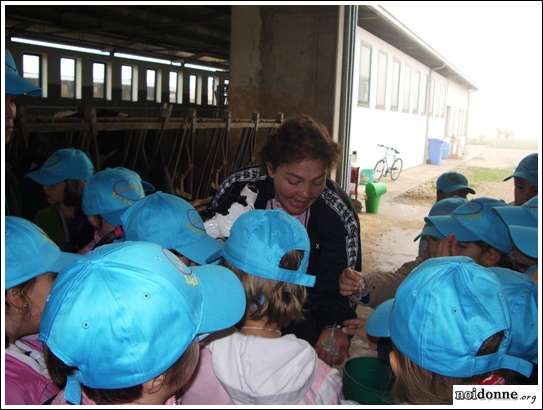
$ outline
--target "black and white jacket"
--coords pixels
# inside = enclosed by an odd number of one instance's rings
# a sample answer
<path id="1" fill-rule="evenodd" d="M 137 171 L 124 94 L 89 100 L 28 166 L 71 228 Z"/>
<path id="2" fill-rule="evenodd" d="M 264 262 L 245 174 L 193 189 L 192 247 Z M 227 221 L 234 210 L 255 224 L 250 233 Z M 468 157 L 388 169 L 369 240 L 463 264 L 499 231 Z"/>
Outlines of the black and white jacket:
<path id="1" fill-rule="evenodd" d="M 308 288 L 308 301 L 305 321 L 289 330 L 314 344 L 323 327 L 328 325 L 339 324 L 345 320 L 356 317 L 354 310 L 349 304 L 347 299 L 339 294 L 339 275 L 348 266 L 361 272 L 361 245 L 359 220 L 346 193 L 334 182 L 328 179 L 324 190 L 311 207 L 307 228 L 311 244 L 311 250 L 308 273 L 316 276 L 315 288 Z M 239 200 L 241 190 L 247 184 L 258 193 L 255 205 L 255 209 L 265 209 L 268 201 L 275 196 L 273 181 L 261 167 L 250 167 L 238 171 L 223 181 L 204 216 L 204 218 L 213 216 L 216 212 L 226 214 L 231 204 Z"/>

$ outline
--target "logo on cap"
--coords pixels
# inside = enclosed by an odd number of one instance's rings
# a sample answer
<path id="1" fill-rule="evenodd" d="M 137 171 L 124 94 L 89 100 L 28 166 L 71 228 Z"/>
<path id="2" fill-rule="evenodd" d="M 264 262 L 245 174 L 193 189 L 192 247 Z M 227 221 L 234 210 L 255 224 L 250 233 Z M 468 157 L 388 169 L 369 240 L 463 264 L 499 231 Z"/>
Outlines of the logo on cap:
<path id="1" fill-rule="evenodd" d="M 484 206 L 482 203 L 475 201 L 471 201 L 462 206 L 458 208 L 453 213 L 453 215 L 460 215 L 464 217 L 469 217 L 466 219 L 473 219 L 471 220 L 479 219 L 483 210 Z"/>
<path id="2" fill-rule="evenodd" d="M 193 209 L 188 209 L 187 212 L 187 219 L 189 223 L 188 228 L 189 228 L 194 232 L 197 234 L 202 235 L 206 234 L 206 232 L 199 215 L 197 210 Z"/>
<path id="3" fill-rule="evenodd" d="M 142 197 L 143 193 L 141 186 L 135 182 L 122 180 L 115 183 L 113 187 L 113 195 L 126 204 L 130 205 Z"/>
<path id="4" fill-rule="evenodd" d="M 59 155 L 52 155 L 46 162 L 43 167 L 44 168 L 51 168 L 59 166 L 61 162 L 61 157 L 60 159 Z"/>
<path id="5" fill-rule="evenodd" d="M 191 269 L 187 266 L 175 255 L 167 249 L 163 248 L 162 251 L 165 256 L 170 263 L 182 274 L 187 284 L 193 286 L 198 286 L 199 283 L 197 277 L 193 273 Z"/>

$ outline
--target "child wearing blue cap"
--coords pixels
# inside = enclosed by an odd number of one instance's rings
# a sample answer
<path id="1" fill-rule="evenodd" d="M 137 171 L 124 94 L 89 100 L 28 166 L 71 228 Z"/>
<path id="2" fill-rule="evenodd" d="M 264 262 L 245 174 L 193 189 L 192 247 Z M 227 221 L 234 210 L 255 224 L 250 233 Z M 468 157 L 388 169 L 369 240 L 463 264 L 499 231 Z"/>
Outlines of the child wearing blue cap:
<path id="1" fill-rule="evenodd" d="M 82 208 L 94 230 L 94 237 L 92 241 L 78 252 L 84 254 L 97 247 L 123 238 L 121 215 L 131 206 L 139 200 L 145 197 L 141 177 L 135 172 L 122 167 L 108 168 L 93 175 L 86 184 L 82 196 Z"/>
<path id="2" fill-rule="evenodd" d="M 538 197 L 536 196 L 526 202 L 521 206 L 515 206 L 497 207 L 493 209 L 502 219 L 507 226 L 513 245 L 513 249 L 509 255 L 513 269 L 524 273 L 531 274 L 537 271 L 538 247 Z"/>
<path id="3" fill-rule="evenodd" d="M 398 401 L 413 404 L 452 404 L 453 385 L 472 384 L 505 384 L 499 372 L 503 369 L 508 369 L 527 376 L 532 372 L 532 363 L 511 353 L 512 333 L 511 314 L 499 280 L 493 272 L 475 263 L 468 257 L 446 257 L 427 260 L 416 268 L 399 287 L 394 299 L 389 300 L 380 305 L 369 318 L 366 329 L 367 333 L 375 337 L 390 337 L 394 346 L 390 354 L 390 363 L 395 376 L 394 391 Z"/>
<path id="4" fill-rule="evenodd" d="M 350 298 L 353 303 L 361 303 L 374 308 L 384 301 L 391 298 L 400 284 L 412 270 L 426 259 L 437 256 L 437 248 L 440 240 L 444 238 L 434 227 L 427 223 L 419 235 L 413 240 L 425 241 L 426 245 L 420 249 L 417 258 L 404 264 L 394 272 L 372 272 L 364 273 L 349 269 L 344 270 L 340 276 L 339 283 L 340 293 Z M 467 202 L 464 198 L 452 197 L 440 200 L 434 204 L 429 212 L 429 216 L 448 215 Z M 354 334 L 362 323 L 360 319 L 352 319 L 345 322 L 344 331 Z"/>
<path id="5" fill-rule="evenodd" d="M 154 242 L 168 249 L 178 256 L 182 262 L 189 266 L 211 263 L 219 259 L 222 246 L 220 242 L 207 235 L 203 222 L 197 210 L 188 202 L 177 196 L 161 192 L 157 192 L 140 200 L 122 214 L 121 219 L 126 240 Z"/>
<path id="6" fill-rule="evenodd" d="M 233 225 L 222 253 L 227 264 L 240 278 L 245 288 L 247 300 L 247 308 L 244 319 L 238 326 L 240 330 L 210 343 L 202 352 L 199 370 L 193 382 L 183 396 L 182 404 L 338 404 L 341 397 L 341 380 L 337 371 L 320 360 L 311 345 L 293 334 L 283 335 L 281 331 L 293 321 L 301 319 L 303 306 L 306 298 L 306 287 L 314 285 L 315 277 L 307 274 L 310 247 L 308 235 L 302 224 L 282 210 L 254 210 L 241 215 Z"/>
<path id="7" fill-rule="evenodd" d="M 77 252 L 87 244 L 93 238 L 93 230 L 86 217 L 81 210 L 81 200 L 82 192 L 86 182 L 90 179 L 94 172 L 93 164 L 83 151 L 72 148 L 65 148 L 56 151 L 46 160 L 42 167 L 26 174 L 26 176 L 41 185 L 50 206 L 39 211 L 33 221 L 44 230 L 63 251 Z"/>
<path id="8" fill-rule="evenodd" d="M 229 327 L 239 321 L 245 310 L 245 299 L 242 285 L 234 274 L 223 266 L 209 265 L 189 268 L 178 260 L 171 252 L 154 243 L 129 241 L 100 246 L 58 277 L 45 306 L 40 331 L 40 339 L 46 344 L 46 363 L 52 378 L 64 390 L 53 400 L 53 404 L 174 404 L 177 393 L 190 378 L 198 363 L 199 349 L 196 337 Z"/>
<path id="9" fill-rule="evenodd" d="M 490 267 L 497 266 L 506 267 L 510 266 L 508 255 L 511 251 L 513 246 L 505 224 L 492 208 L 506 206 L 504 201 L 491 198 L 482 197 L 470 201 L 454 210 L 450 215 L 436 216 L 430 216 L 425 218 L 426 223 L 437 230 L 443 237 L 438 246 L 437 256 L 469 256 L 482 266 Z"/>
<path id="10" fill-rule="evenodd" d="M 77 255 L 64 253 L 50 240 L 44 232 L 31 222 L 18 217 L 6 216 L 6 223 L 5 320 L 6 352 L 5 357 L 5 380 L 6 404 L 31 405 L 38 405 L 54 396 L 59 390 L 51 380 L 44 363 L 41 344 L 37 339 L 43 308 L 56 274 L 77 260 Z"/>
<path id="11" fill-rule="evenodd" d="M 521 160 L 518 165 L 513 174 L 504 179 L 504 182 L 514 177 L 514 205 L 519 206 L 523 204 L 538 194 L 538 153 L 532 153 Z"/>
<path id="12" fill-rule="evenodd" d="M 441 174 L 436 181 L 436 187 L 437 191 L 436 198 L 436 202 L 446 198 L 457 197 L 464 198 L 465 200 L 468 194 L 475 194 L 475 192 L 469 185 L 467 178 L 461 173 L 451 171 Z"/>

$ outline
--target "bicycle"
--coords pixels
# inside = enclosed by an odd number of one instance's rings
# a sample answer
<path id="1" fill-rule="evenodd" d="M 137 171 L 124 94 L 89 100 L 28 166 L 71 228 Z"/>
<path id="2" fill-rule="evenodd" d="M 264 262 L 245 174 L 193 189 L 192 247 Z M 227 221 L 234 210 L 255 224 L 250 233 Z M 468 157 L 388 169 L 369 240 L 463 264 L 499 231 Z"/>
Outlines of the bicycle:
<path id="1" fill-rule="evenodd" d="M 379 144 L 376 145 L 386 149 L 384 157 L 378 161 L 374 167 L 373 174 L 373 180 L 377 182 L 384 176 L 390 175 L 391 180 L 397 180 L 402 170 L 403 164 L 403 160 L 397 156 L 401 153 L 394 148 L 386 146 Z M 391 164 L 392 162 L 392 166 L 389 165 L 389 158 L 392 157 Z"/>

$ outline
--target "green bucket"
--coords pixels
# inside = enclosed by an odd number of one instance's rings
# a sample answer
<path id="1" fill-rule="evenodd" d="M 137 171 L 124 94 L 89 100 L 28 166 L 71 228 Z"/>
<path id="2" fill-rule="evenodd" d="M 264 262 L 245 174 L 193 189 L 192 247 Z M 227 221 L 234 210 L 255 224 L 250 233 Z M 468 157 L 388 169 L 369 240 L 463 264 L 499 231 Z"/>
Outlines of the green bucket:
<path id="1" fill-rule="evenodd" d="M 381 196 L 387 192 L 387 184 L 380 182 L 375 182 L 366 184 L 366 190 L 365 188 L 366 196 L 366 202 L 365 200 L 366 208 L 366 213 L 378 213 L 380 205 Z"/>
<path id="2" fill-rule="evenodd" d="M 353 358 L 346 362 L 343 374 L 343 395 L 346 400 L 352 400 L 361 404 L 389 405 L 394 403 L 391 391 L 391 387 L 393 380 L 393 374 L 389 366 L 375 358 L 369 357 L 359 357 Z"/>
<path id="3" fill-rule="evenodd" d="M 373 169 L 361 169 L 360 174 L 360 184 L 365 185 L 373 182 L 373 177 L 374 173 Z"/>

